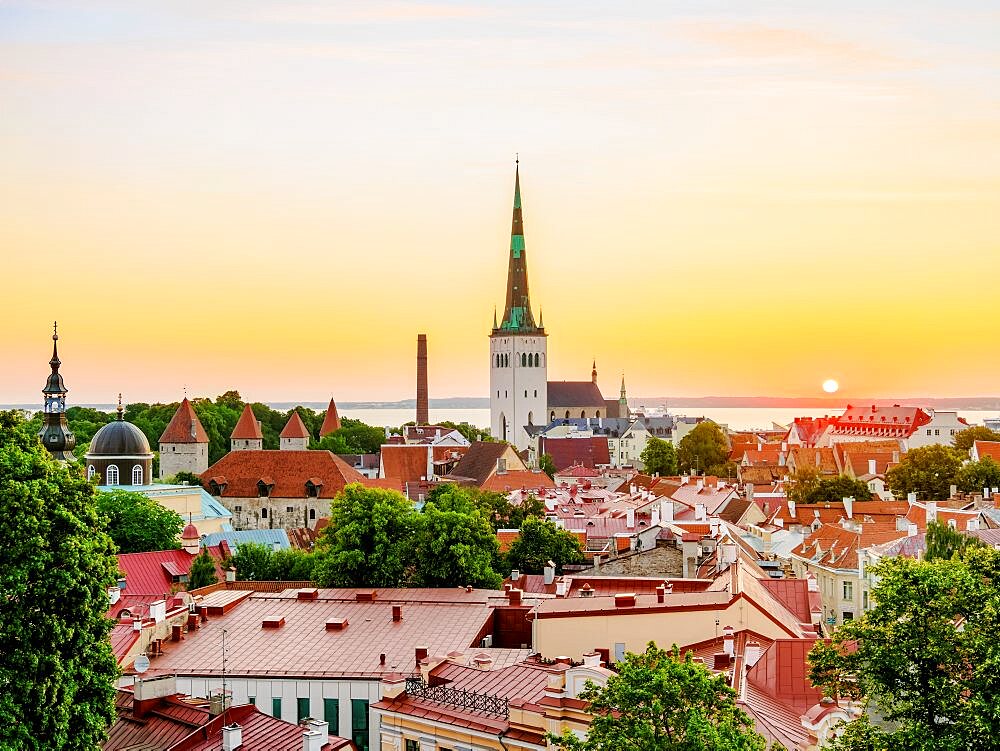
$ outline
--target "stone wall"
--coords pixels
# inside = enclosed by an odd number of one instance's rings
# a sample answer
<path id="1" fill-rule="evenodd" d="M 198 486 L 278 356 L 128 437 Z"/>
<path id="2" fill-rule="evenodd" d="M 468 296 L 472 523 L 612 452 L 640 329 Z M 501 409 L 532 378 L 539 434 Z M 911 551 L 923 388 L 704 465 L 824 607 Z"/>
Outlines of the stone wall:
<path id="1" fill-rule="evenodd" d="M 575 576 L 631 576 L 675 578 L 682 578 L 683 572 L 682 551 L 670 546 L 660 545 L 648 551 L 634 553 L 604 562 L 598 567 L 593 567 L 573 574 Z"/>

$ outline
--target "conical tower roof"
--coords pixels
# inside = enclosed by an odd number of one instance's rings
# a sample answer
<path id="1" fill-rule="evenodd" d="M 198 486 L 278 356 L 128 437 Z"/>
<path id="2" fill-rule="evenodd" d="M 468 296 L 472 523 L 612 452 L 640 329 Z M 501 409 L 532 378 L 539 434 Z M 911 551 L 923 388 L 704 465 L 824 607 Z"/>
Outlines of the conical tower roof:
<path id="1" fill-rule="evenodd" d="M 263 438 L 260 426 L 249 404 L 246 404 L 242 413 L 231 435 L 231 439 L 248 440 L 259 439 Z"/>
<path id="2" fill-rule="evenodd" d="M 286 424 L 280 434 L 280 438 L 309 438 L 310 434 L 301 417 L 297 411 L 293 411 Z"/>
<path id="3" fill-rule="evenodd" d="M 185 396 L 168 425 L 159 439 L 159 444 L 168 443 L 209 443 L 209 438 L 198 418 L 189 400 Z"/>
<path id="4" fill-rule="evenodd" d="M 334 399 L 331 398 L 323 423 L 320 430 L 320 436 L 321 438 L 340 429 L 341 424 L 337 408 Z"/>
<path id="5" fill-rule="evenodd" d="M 531 308 L 529 296 L 525 245 L 519 179 L 519 164 L 516 162 L 515 177 L 515 189 L 509 257 L 506 300 L 504 314 L 497 332 L 502 333 L 542 334 L 543 330 L 535 322 Z"/>

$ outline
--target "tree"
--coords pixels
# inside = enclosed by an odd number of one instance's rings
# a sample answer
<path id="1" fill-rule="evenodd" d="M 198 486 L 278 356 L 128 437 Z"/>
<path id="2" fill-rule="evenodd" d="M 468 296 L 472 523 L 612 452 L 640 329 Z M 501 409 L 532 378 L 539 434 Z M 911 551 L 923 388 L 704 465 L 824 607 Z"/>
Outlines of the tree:
<path id="1" fill-rule="evenodd" d="M 550 560 L 560 571 L 565 564 L 583 562 L 579 539 L 571 533 L 559 528 L 551 520 L 528 517 L 520 527 L 520 535 L 511 545 L 505 557 L 506 566 L 510 569 L 516 569 L 524 573 L 542 573 Z"/>
<path id="2" fill-rule="evenodd" d="M 495 532 L 500 529 L 518 529 L 528 517 L 543 518 L 546 511 L 545 504 L 532 493 L 520 503 L 513 503 L 507 495 L 498 492 L 484 491 L 477 488 L 459 485 L 455 483 L 447 483 L 434 488 L 426 499 L 435 503 L 440 510 L 449 510 L 469 513 L 477 509 L 482 512 Z"/>
<path id="3" fill-rule="evenodd" d="M 272 552 L 270 566 L 270 572 L 272 580 L 279 581 L 312 581 L 316 560 L 315 554 L 296 548 L 288 548 Z"/>
<path id="4" fill-rule="evenodd" d="M 550 454 L 545 453 L 539 458 L 538 467 L 543 472 L 552 480 L 557 470 L 553 459 Z"/>
<path id="5" fill-rule="evenodd" d="M 805 492 L 803 503 L 811 504 L 841 502 L 844 497 L 850 497 L 860 501 L 871 500 L 872 492 L 864 482 L 849 477 L 845 475 L 841 475 L 835 478 L 817 478 L 815 484 Z"/>
<path id="6" fill-rule="evenodd" d="M 187 589 L 192 590 L 211 585 L 217 583 L 218 579 L 215 561 L 209 554 L 207 548 L 203 547 L 197 557 L 193 560 L 189 571 Z"/>
<path id="7" fill-rule="evenodd" d="M 52 459 L 16 412 L 0 412 L 0 538 L 4 541 L 0 553 L 0 747 L 7 749 L 95 749 L 105 740 L 105 729 L 115 718 L 115 693 L 118 670 L 109 639 L 112 622 L 104 616 L 109 606 L 108 589 L 117 579 L 114 544 L 104 530 L 94 497 L 95 491 L 75 465 L 62 466 Z"/>
<path id="8" fill-rule="evenodd" d="M 925 559 L 929 561 L 938 560 L 949 560 L 956 556 L 962 557 L 968 547 L 985 544 L 977 538 L 963 534 L 953 529 L 948 525 L 933 520 L 927 525 L 926 538 L 926 548 Z"/>
<path id="9" fill-rule="evenodd" d="M 121 553 L 143 552 L 176 549 L 180 547 L 178 539 L 183 527 L 182 517 L 174 511 L 167 509 L 154 500 L 141 493 L 117 489 L 109 491 L 97 491 L 96 496 L 97 509 L 107 519 L 107 531 Z"/>
<path id="10" fill-rule="evenodd" d="M 260 543 L 244 542 L 237 547 L 236 553 L 231 560 L 231 564 L 236 570 L 236 579 L 242 581 L 269 581 L 274 580 L 272 569 L 273 555 L 272 549 L 268 546 Z"/>
<path id="11" fill-rule="evenodd" d="M 620 751 L 624 749 L 647 749 L 653 751 L 763 751 L 767 748 L 766 740 L 754 730 L 752 719 L 736 704 L 737 694 L 729 687 L 726 675 L 713 675 L 703 664 L 695 662 L 690 651 L 682 657 L 676 646 L 670 652 L 660 649 L 651 641 L 643 654 L 627 653 L 624 660 L 617 664 L 618 673 L 611 676 L 603 688 L 590 683 L 579 696 L 590 703 L 589 710 L 593 717 L 585 739 L 580 739 L 567 729 L 562 736 L 549 736 L 549 740 L 561 748 L 573 751 Z"/>
<path id="12" fill-rule="evenodd" d="M 807 465 L 798 469 L 790 478 L 785 486 L 787 499 L 798 504 L 808 504 L 808 498 L 820 487 L 820 476 L 819 469 L 814 466 Z"/>
<path id="13" fill-rule="evenodd" d="M 198 475 L 188 471 L 179 471 L 174 475 L 164 479 L 164 483 L 169 484 L 186 484 L 196 486 L 201 486 L 201 479 Z"/>
<path id="14" fill-rule="evenodd" d="M 868 749 L 911 749 L 915 751 L 978 751 L 993 748 L 1000 729 L 1000 676 L 996 670 L 1000 657 L 996 636 L 1000 623 L 1000 553 L 987 546 L 970 546 L 959 557 L 929 561 L 889 558 L 869 568 L 876 580 L 871 593 L 874 606 L 861 617 L 838 628 L 829 644 L 817 641 L 810 654 L 810 680 L 828 695 L 840 694 L 859 701 L 884 719 L 883 732 L 850 723 L 834 747 L 842 751 Z"/>
<path id="15" fill-rule="evenodd" d="M 498 552 L 498 540 L 487 519 L 479 509 L 473 507 L 467 511 L 441 510 L 432 500 L 424 504 L 416 527 L 414 583 L 419 586 L 438 587 L 470 585 L 483 588 L 498 589 L 504 578 L 492 568 Z"/>
<path id="16" fill-rule="evenodd" d="M 647 440 L 640 457 L 644 470 L 648 474 L 658 474 L 662 476 L 671 476 L 677 474 L 678 465 L 676 449 L 671 442 L 651 436 Z"/>
<path id="17" fill-rule="evenodd" d="M 937 444 L 912 449 L 907 452 L 899 463 L 887 472 L 887 482 L 893 493 L 898 496 L 904 496 L 914 491 L 921 500 L 947 500 L 950 496 L 950 487 L 954 482 L 962 462 L 961 453 L 952 448 Z"/>
<path id="18" fill-rule="evenodd" d="M 957 450 L 964 452 L 968 452 L 976 441 L 1000 441 L 1000 432 L 995 431 L 983 426 L 972 426 L 957 433 L 954 437 L 952 443 Z"/>
<path id="19" fill-rule="evenodd" d="M 712 421 L 704 421 L 695 426 L 680 442 L 677 453 L 680 470 L 685 473 L 726 475 L 727 471 L 728 441 L 720 427 Z"/>
<path id="20" fill-rule="evenodd" d="M 955 477 L 955 483 L 962 492 L 981 492 L 985 488 L 993 488 L 1000 487 L 1000 465 L 988 455 L 976 462 L 968 462 L 959 469 Z"/>
<path id="21" fill-rule="evenodd" d="M 414 507 L 398 492 L 377 488 L 368 488 L 356 483 L 348 485 L 332 502 L 330 524 L 322 533 L 314 575 L 318 586 L 357 587 L 366 586 L 399 587 L 406 578 L 408 567 L 412 561 L 413 532 L 417 522 Z"/>

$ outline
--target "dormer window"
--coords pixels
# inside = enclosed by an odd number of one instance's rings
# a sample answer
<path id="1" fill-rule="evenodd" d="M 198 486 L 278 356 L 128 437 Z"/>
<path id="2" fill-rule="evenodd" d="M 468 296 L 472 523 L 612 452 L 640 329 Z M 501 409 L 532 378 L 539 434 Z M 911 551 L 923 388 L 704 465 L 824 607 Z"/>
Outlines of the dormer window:
<path id="1" fill-rule="evenodd" d="M 263 480 L 259 480 L 257 484 L 258 493 L 258 497 L 269 497 L 269 495 L 273 486 L 267 483 Z"/>
<path id="2" fill-rule="evenodd" d="M 307 497 L 314 498 L 318 498 L 323 484 L 319 478 L 308 478 L 305 484 Z"/>

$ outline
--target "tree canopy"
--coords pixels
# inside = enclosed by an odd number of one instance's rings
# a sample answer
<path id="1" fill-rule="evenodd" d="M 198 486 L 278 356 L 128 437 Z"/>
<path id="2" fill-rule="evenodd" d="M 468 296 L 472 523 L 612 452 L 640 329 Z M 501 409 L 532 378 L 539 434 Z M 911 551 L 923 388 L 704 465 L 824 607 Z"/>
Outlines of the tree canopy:
<path id="1" fill-rule="evenodd" d="M 180 547 L 179 538 L 184 523 L 180 515 L 141 493 L 116 489 L 96 492 L 96 501 L 99 512 L 107 519 L 107 531 L 121 553 L 143 552 L 176 549 Z"/>
<path id="2" fill-rule="evenodd" d="M 293 548 L 274 551 L 271 547 L 263 544 L 246 542 L 239 545 L 235 554 L 228 563 L 235 568 L 237 580 L 269 581 L 312 581 L 317 556 L 313 553 Z"/>
<path id="3" fill-rule="evenodd" d="M 863 720 L 850 723 L 832 748 L 844 751 L 875 749 L 905 749 L 915 751 L 977 751 L 995 748 L 995 739 L 1000 736 L 1000 671 L 1000 648 L 995 637 L 1000 627 L 1000 553 L 987 546 L 971 546 L 954 558 L 923 561 L 901 558 L 887 559 L 870 568 L 875 582 L 872 591 L 873 607 L 860 618 L 838 627 L 830 644 L 818 641 L 810 654 L 810 680 L 827 693 L 857 700 L 884 721 L 874 725 Z"/>
<path id="4" fill-rule="evenodd" d="M 801 504 L 807 504 L 841 502 L 846 496 L 861 501 L 871 500 L 872 492 L 864 482 L 843 475 L 833 478 L 822 478 L 814 467 L 802 467 L 795 473 L 786 487 L 787 498 Z"/>
<path id="5" fill-rule="evenodd" d="M 516 569 L 523 573 L 543 573 L 550 560 L 559 572 L 565 564 L 584 562 L 578 538 L 568 531 L 558 528 L 552 521 L 528 516 L 520 526 L 520 533 L 507 552 L 504 559 L 508 569 Z"/>
<path id="6" fill-rule="evenodd" d="M 642 654 L 628 653 L 604 686 L 589 685 L 579 696 L 590 703 L 589 710 L 593 716 L 586 738 L 582 740 L 568 730 L 561 736 L 548 736 L 557 747 L 574 751 L 620 751 L 627 749 L 658 751 L 764 751 L 767 747 L 766 740 L 754 730 L 752 719 L 736 705 L 736 693 L 729 687 L 726 675 L 713 675 L 703 664 L 695 662 L 690 652 L 681 657 L 676 646 L 670 651 L 661 650 L 651 641 Z"/>
<path id="7" fill-rule="evenodd" d="M 218 581 L 218 577 L 214 560 L 209 554 L 206 548 L 202 548 L 198 556 L 193 561 L 188 576 L 187 590 L 192 590 L 211 585 Z"/>
<path id="8" fill-rule="evenodd" d="M 969 547 L 985 544 L 978 539 L 955 530 L 948 525 L 933 520 L 927 525 L 926 536 L 926 546 L 925 559 L 929 561 L 938 560 L 949 560 L 957 556 L 962 556 Z"/>
<path id="9" fill-rule="evenodd" d="M 550 454 L 545 453 L 540 456 L 538 463 L 538 468 L 543 472 L 551 479 L 553 479 L 557 470 L 553 458 Z"/>
<path id="10" fill-rule="evenodd" d="M 439 509 L 433 501 L 427 501 L 421 511 L 415 525 L 413 582 L 419 586 L 438 587 L 461 585 L 498 589 L 503 579 L 492 567 L 498 551 L 497 538 L 486 517 L 479 508 L 472 507 L 459 510 Z"/>
<path id="11" fill-rule="evenodd" d="M 639 457 L 644 469 L 647 474 L 658 474 L 662 476 L 671 476 L 677 474 L 678 468 L 677 452 L 672 442 L 661 439 L 650 435 Z"/>
<path id="12" fill-rule="evenodd" d="M 711 421 L 704 421 L 695 426 L 680 442 L 677 449 L 678 464 L 680 471 L 687 473 L 718 475 L 727 475 L 729 446 L 726 436 L 718 425 Z"/>
<path id="13" fill-rule="evenodd" d="M 104 530 L 94 497 L 95 491 L 75 465 L 65 466 L 56 463 L 42 447 L 34 432 L 17 413 L 0 411 L 0 539 L 0 686 L 0 748 L 98 749 L 105 738 L 105 729 L 115 718 L 115 687 L 118 671 L 110 643 L 111 621 L 104 616 L 109 606 L 108 589 L 117 579 L 114 544 Z"/>
<path id="14" fill-rule="evenodd" d="M 952 448 L 937 444 L 915 448 L 908 451 L 897 465 L 887 471 L 887 482 L 889 487 L 897 497 L 904 496 L 911 492 L 916 492 L 919 500 L 947 500 L 950 496 L 950 487 L 954 482 L 963 461 L 961 453 Z"/>
<path id="15" fill-rule="evenodd" d="M 1000 441 L 1000 433 L 984 426 L 972 426 L 958 432 L 953 439 L 953 446 L 957 449 L 963 452 L 968 452 L 976 441 Z"/>
<path id="16" fill-rule="evenodd" d="M 990 457 L 986 456 L 975 462 L 969 462 L 960 467 L 955 476 L 954 481 L 960 491 L 971 493 L 981 492 L 986 488 L 1000 488 L 1000 464 Z"/>

